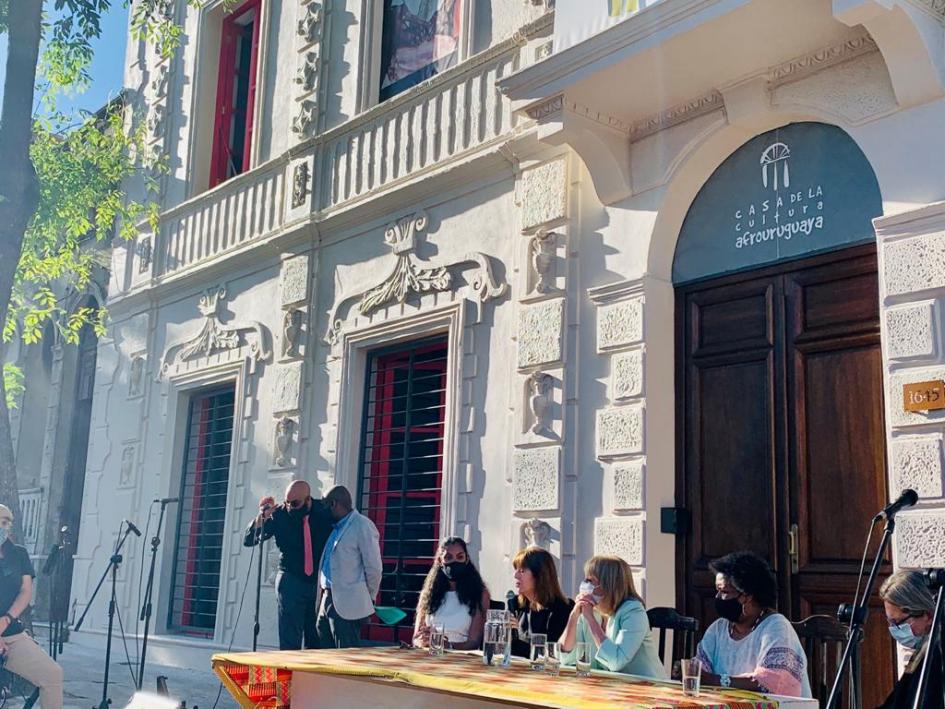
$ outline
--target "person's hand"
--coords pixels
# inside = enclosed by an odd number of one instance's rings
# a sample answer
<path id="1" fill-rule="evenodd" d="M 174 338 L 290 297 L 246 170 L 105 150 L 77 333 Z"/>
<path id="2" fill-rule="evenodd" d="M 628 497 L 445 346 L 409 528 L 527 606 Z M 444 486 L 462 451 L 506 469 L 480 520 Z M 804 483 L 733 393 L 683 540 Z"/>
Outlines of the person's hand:
<path id="1" fill-rule="evenodd" d="M 5 615 L 0 618 L 0 636 L 8 629 L 11 624 L 10 616 Z"/>
<path id="2" fill-rule="evenodd" d="M 0 657 L 5 657 L 7 654 L 8 648 L 8 644 L 7 646 L 6 642 L 1 639 L 0 640 Z"/>
<path id="3" fill-rule="evenodd" d="M 260 501 L 259 514 L 256 519 L 256 524 L 261 525 L 270 519 L 275 509 L 275 500 L 272 496 L 264 498 Z"/>
<path id="4" fill-rule="evenodd" d="M 593 618 L 593 614 L 596 604 L 592 594 L 584 593 L 579 593 L 575 600 L 575 610 L 579 612 L 584 616 L 589 619 Z"/>
<path id="5" fill-rule="evenodd" d="M 423 648 L 429 647 L 429 643 L 431 628 L 428 624 L 422 624 L 417 630 L 414 635 L 414 642 L 415 646 Z"/>

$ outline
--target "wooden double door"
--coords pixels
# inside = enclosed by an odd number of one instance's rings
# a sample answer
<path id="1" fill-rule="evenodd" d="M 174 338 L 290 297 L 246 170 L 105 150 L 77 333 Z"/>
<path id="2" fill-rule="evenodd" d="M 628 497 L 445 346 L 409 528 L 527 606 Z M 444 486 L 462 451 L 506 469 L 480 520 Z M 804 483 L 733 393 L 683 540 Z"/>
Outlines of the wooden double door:
<path id="1" fill-rule="evenodd" d="M 680 605 L 707 624 L 713 620 L 714 578 L 707 568 L 710 560 L 734 550 L 749 549 L 767 557 L 779 580 L 779 610 L 795 622 L 814 613 L 834 615 L 839 604 L 853 600 L 865 536 L 871 518 L 887 501 L 883 383 L 875 248 L 869 245 L 677 289 L 677 505 L 690 511 L 691 530 L 678 540 L 677 583 Z M 891 688 L 894 656 L 879 600 L 874 598 L 863 654 L 864 707 L 876 706 Z"/>

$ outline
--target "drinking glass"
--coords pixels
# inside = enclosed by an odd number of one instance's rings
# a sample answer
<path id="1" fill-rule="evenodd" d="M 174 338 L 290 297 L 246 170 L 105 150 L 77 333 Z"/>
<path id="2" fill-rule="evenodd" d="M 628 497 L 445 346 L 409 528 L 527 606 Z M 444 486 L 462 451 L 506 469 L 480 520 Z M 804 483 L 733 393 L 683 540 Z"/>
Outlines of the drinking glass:
<path id="1" fill-rule="evenodd" d="M 545 668 L 545 663 L 547 655 L 547 634 L 532 633 L 530 637 L 530 665 L 532 670 L 537 671 L 543 671 Z"/>
<path id="2" fill-rule="evenodd" d="M 483 644 L 483 664 L 492 666 L 503 663 L 506 644 L 506 638 L 508 631 L 507 625 L 503 622 L 498 622 L 491 619 L 486 622 L 484 627 Z"/>
<path id="3" fill-rule="evenodd" d="M 545 671 L 549 675 L 557 677 L 560 673 L 561 661 L 561 650 L 558 642 L 548 642 L 546 646 Z"/>
<path id="4" fill-rule="evenodd" d="M 590 643 L 586 642 L 578 642 L 575 646 L 575 668 L 577 677 L 586 677 L 590 676 L 591 666 Z"/>
<path id="5" fill-rule="evenodd" d="M 702 667 L 700 661 L 695 658 L 690 659 L 682 659 L 681 663 L 683 690 L 686 696 L 698 697 L 700 693 L 701 677 L 701 671 Z"/>
<path id="6" fill-rule="evenodd" d="M 487 611 L 486 625 L 492 625 L 498 628 L 495 643 L 492 648 L 494 656 L 485 664 L 500 664 L 504 667 L 509 667 L 511 663 L 511 642 L 512 614 L 507 610 L 495 609 Z M 484 644 L 484 662 L 486 662 L 485 649 Z"/>
<path id="7" fill-rule="evenodd" d="M 440 656 L 444 654 L 445 650 L 445 630 L 443 626 L 439 625 L 431 626 L 430 634 L 429 649 L 429 654 L 432 656 Z"/>

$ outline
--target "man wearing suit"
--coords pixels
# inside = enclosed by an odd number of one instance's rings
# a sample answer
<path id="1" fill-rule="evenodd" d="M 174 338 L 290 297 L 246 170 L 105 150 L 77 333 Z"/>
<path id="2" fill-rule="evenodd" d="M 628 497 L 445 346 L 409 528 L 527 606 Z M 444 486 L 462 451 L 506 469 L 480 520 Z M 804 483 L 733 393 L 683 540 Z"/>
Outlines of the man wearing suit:
<path id="1" fill-rule="evenodd" d="M 285 504 L 276 506 L 273 498 L 267 497 L 260 501 L 260 512 L 246 530 L 243 545 L 252 546 L 273 537 L 280 551 L 279 568 L 275 583 L 277 593 L 279 642 L 281 650 L 299 650 L 304 646 L 311 650 L 319 646 L 316 624 L 318 577 L 317 564 L 331 531 L 332 520 L 322 500 L 312 500 L 309 483 L 295 479 L 285 490 Z"/>
<path id="2" fill-rule="evenodd" d="M 377 528 L 371 520 L 354 510 L 350 492 L 344 486 L 336 486 L 325 496 L 325 503 L 334 522 L 333 527 L 322 554 L 319 570 L 320 599 L 316 624 L 319 642 L 322 648 L 340 648 L 357 646 L 360 641 L 360 630 L 363 623 L 374 611 L 374 601 L 379 591 L 382 573 L 382 565 Z"/>

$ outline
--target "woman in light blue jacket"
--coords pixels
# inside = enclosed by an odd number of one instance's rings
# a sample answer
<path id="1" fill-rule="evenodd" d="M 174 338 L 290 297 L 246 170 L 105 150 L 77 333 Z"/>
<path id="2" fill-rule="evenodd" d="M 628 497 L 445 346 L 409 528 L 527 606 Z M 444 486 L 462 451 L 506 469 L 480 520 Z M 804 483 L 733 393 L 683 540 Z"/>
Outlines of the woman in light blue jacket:
<path id="1" fill-rule="evenodd" d="M 564 632 L 559 640 L 564 664 L 574 664 L 576 643 L 587 643 L 592 668 L 655 678 L 666 678 L 666 673 L 658 655 L 656 642 L 652 636 L 644 604 L 635 589 L 630 566 L 622 558 L 611 556 L 594 556 L 584 564 L 585 578 Z"/>

